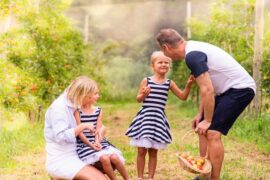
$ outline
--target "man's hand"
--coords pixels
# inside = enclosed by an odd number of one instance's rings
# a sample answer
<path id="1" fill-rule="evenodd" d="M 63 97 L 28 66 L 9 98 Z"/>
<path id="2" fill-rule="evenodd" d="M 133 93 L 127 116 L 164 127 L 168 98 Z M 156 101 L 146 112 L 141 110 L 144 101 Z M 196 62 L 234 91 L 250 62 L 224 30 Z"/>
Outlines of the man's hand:
<path id="1" fill-rule="evenodd" d="M 201 120 L 202 116 L 201 114 L 198 114 L 193 118 L 192 123 L 192 128 L 195 130 L 197 126 L 198 125 L 200 120 Z"/>
<path id="2" fill-rule="evenodd" d="M 199 134 L 204 135 L 206 135 L 206 133 L 211 124 L 212 123 L 205 120 L 204 120 L 200 122 L 196 128 L 195 131 L 196 132 Z"/>

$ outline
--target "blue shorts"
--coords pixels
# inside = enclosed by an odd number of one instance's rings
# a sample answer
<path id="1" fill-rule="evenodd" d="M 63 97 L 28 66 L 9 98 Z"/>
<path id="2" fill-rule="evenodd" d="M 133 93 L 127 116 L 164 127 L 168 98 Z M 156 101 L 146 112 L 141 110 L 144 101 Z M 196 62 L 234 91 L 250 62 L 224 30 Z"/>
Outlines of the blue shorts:
<path id="1" fill-rule="evenodd" d="M 215 97 L 215 105 L 214 112 L 211 125 L 210 126 L 208 130 L 215 130 L 220 132 L 224 135 L 227 135 L 230 129 L 238 117 L 252 100 L 255 95 L 254 91 L 250 88 L 238 89 L 231 88 L 222 94 Z"/>

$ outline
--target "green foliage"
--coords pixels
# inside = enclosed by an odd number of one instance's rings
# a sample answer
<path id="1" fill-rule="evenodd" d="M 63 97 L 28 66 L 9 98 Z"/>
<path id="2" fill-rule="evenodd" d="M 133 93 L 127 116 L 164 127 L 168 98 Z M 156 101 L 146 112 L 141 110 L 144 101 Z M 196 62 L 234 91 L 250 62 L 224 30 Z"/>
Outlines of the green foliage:
<path id="1" fill-rule="evenodd" d="M 34 95 L 36 90 L 34 86 L 33 85 L 34 83 L 32 79 L 28 74 L 17 67 L 13 64 L 4 59 L 1 59 L 0 64 L 0 70 L 1 68 L 0 75 L 1 80 L 0 85 L 0 102 L 4 108 L 5 108 L 9 111 L 11 110 L 18 111 L 22 110 L 25 111 L 34 107 L 38 101 L 36 97 Z"/>
<path id="2" fill-rule="evenodd" d="M 188 23 L 192 30 L 192 38 L 197 40 L 204 41 L 214 44 L 222 48 L 228 52 L 237 59 L 239 63 L 245 67 L 250 74 L 252 74 L 253 52 L 254 30 L 255 4 L 255 0 L 241 0 L 237 1 L 231 0 L 220 0 L 213 3 L 210 16 L 210 20 L 207 22 L 203 22 L 196 19 L 193 19 Z M 265 29 L 264 42 L 263 59 L 261 73 L 262 71 L 262 91 L 265 96 L 269 97 L 270 93 L 269 92 L 270 87 L 269 74 L 269 62 L 270 56 L 269 45 L 270 41 L 269 36 L 270 31 L 269 30 L 270 25 L 269 22 L 269 12 L 265 10 Z"/>
<path id="3" fill-rule="evenodd" d="M 1 55 L 0 72 L 1 79 L 6 79 L 5 83 L 1 82 L 0 95 L 0 99 L 5 108 L 11 110 L 27 112 L 29 110 L 36 109 L 37 105 L 45 105 L 49 103 L 65 89 L 72 79 L 81 74 L 82 70 L 90 72 L 96 67 L 86 66 L 87 62 L 84 55 L 84 47 L 81 36 L 78 31 L 74 29 L 63 14 L 63 12 L 71 2 L 70 1 L 46 0 L 40 0 L 37 6 L 36 1 L 24 0 L 22 1 L 3 2 L 0 6 L 9 6 L 12 10 L 11 16 L 16 19 L 17 25 L 5 33 L 0 36 L 0 51 Z"/>
<path id="4" fill-rule="evenodd" d="M 247 0 L 239 1 L 222 0 L 214 3 L 211 10 L 210 21 L 209 23 L 205 22 L 200 22 L 199 20 L 193 19 L 188 23 L 192 29 L 192 38 L 195 39 L 205 41 L 217 45 L 225 50 L 235 57 L 239 62 L 247 66 L 252 63 L 253 51 L 254 24 L 253 22 L 254 16 L 254 2 L 248 2 Z M 250 65 L 248 71 L 251 72 Z M 199 30 L 195 30 L 199 27 Z"/>

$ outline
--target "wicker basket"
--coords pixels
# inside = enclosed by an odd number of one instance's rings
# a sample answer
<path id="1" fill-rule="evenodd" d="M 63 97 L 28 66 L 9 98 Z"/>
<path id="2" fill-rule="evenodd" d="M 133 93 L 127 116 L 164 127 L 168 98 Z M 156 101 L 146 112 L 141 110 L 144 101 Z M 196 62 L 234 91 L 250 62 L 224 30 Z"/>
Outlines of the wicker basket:
<path id="1" fill-rule="evenodd" d="M 189 161 L 180 155 L 183 154 L 189 154 L 189 152 L 181 152 L 177 154 L 177 155 L 180 165 L 183 169 L 195 174 L 207 174 L 211 172 L 212 166 L 209 160 L 206 157 L 202 158 L 204 159 L 204 164 L 202 165 L 202 169 L 197 169 L 199 168 L 195 167 L 188 162 Z M 189 131 L 182 137 L 182 141 L 183 143 L 184 139 L 188 139 L 186 137 L 189 135 L 194 134 L 194 131 Z M 202 157 L 199 156 L 195 156 L 194 159 L 198 159 Z M 181 149 L 180 147 L 179 149 Z"/>
<path id="2" fill-rule="evenodd" d="M 207 159 L 205 159 L 205 161 L 202 167 L 202 170 L 201 170 L 197 168 L 192 166 L 186 159 L 182 157 L 178 154 L 177 155 L 178 159 L 180 163 L 180 165 L 183 169 L 195 174 L 207 174 L 211 172 L 212 167 L 210 161 Z"/>

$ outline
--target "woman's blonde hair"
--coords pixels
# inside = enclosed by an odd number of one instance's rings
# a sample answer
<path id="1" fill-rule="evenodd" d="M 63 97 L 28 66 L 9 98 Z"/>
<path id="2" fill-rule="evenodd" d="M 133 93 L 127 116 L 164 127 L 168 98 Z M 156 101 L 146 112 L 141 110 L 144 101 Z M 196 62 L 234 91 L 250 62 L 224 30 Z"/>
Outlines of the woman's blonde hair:
<path id="1" fill-rule="evenodd" d="M 76 78 L 75 78 L 68 87 L 67 90 L 67 98 L 73 103 L 76 108 L 80 108 L 82 106 L 83 100 L 86 96 L 91 95 L 93 95 L 98 88 L 97 83 L 93 80 L 85 76 L 80 76 Z"/>
<path id="2" fill-rule="evenodd" d="M 157 59 L 161 57 L 165 57 L 169 59 L 170 59 L 171 62 L 171 58 L 168 57 L 164 55 L 165 54 L 161 51 L 154 51 L 151 56 L 150 61 L 151 65 L 153 65 Z"/>

